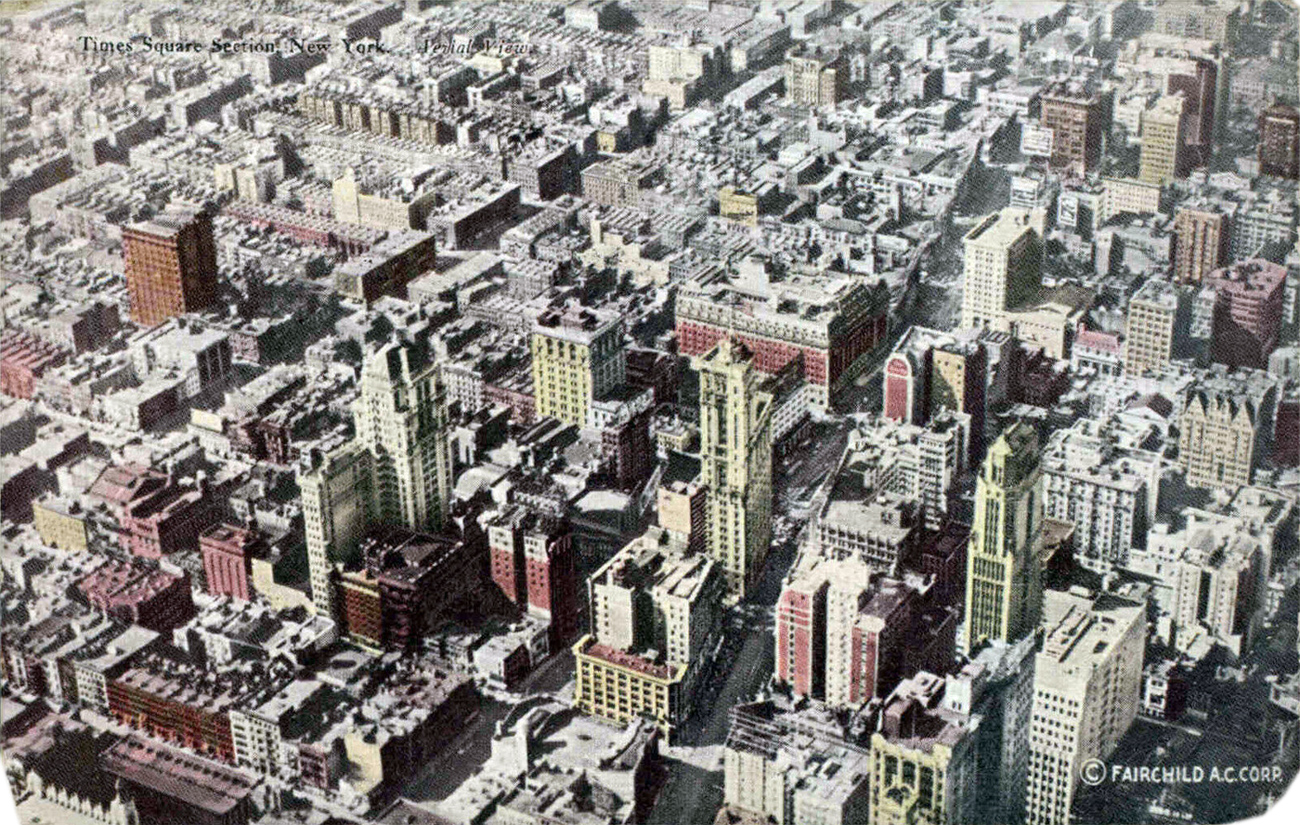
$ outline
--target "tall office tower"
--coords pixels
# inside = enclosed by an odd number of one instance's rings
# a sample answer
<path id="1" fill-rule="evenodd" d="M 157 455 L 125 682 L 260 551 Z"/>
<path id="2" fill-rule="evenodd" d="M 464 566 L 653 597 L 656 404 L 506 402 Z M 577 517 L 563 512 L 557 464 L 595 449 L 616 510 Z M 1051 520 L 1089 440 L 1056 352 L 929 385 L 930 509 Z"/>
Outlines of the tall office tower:
<path id="1" fill-rule="evenodd" d="M 1025 820 L 1027 825 L 1064 825 L 1070 821 L 1070 810 L 1082 766 L 1091 760 L 1107 760 L 1137 714 L 1142 677 L 1145 613 L 1143 605 L 1106 593 L 1094 599 L 1069 592 L 1048 591 L 1044 606 L 1045 636 L 1042 649 L 1036 656 Z"/>
<path id="2" fill-rule="evenodd" d="M 362 369 L 360 397 L 352 404 L 357 441 L 372 454 L 380 522 L 404 526 L 414 530 L 436 530 L 443 526 L 450 501 L 451 463 L 447 431 L 445 396 L 438 369 L 427 350 L 390 343 L 368 357 Z"/>
<path id="3" fill-rule="evenodd" d="M 1258 117 L 1258 161 L 1261 174 L 1294 180 L 1300 177 L 1300 113 L 1293 107 L 1279 103 L 1263 111 Z"/>
<path id="4" fill-rule="evenodd" d="M 360 540 L 369 527 L 381 525 L 402 526 L 415 530 L 436 530 L 444 525 L 450 500 L 450 451 L 447 436 L 445 400 L 436 365 L 425 348 L 402 344 L 389 344 L 367 355 L 362 369 L 360 398 L 352 405 L 356 437 L 322 457 L 314 454 L 297 472 L 302 495 L 313 603 L 325 615 L 333 615 L 334 599 L 331 575 L 336 565 L 354 558 Z"/>
<path id="5" fill-rule="evenodd" d="M 549 416 L 579 427 L 588 426 L 592 402 L 605 396 L 625 383 L 626 365 L 621 323 L 618 318 L 579 307 L 569 307 L 562 310 L 552 309 L 539 316 L 531 336 L 532 373 L 537 417 Z"/>
<path id="6" fill-rule="evenodd" d="M 1166 93 L 1171 95 L 1182 93 L 1186 102 L 1187 130 L 1186 138 L 1188 167 L 1193 168 L 1207 166 L 1213 148 L 1215 121 L 1216 88 L 1218 69 L 1214 61 L 1201 57 L 1187 59 L 1187 70 L 1170 72 L 1166 79 Z"/>
<path id="7" fill-rule="evenodd" d="M 879 730 L 871 736 L 872 767 L 869 825 L 943 825 L 979 822 L 980 812 L 976 806 L 978 786 L 988 778 L 980 772 L 981 755 L 977 746 L 979 721 L 940 704 L 946 681 L 933 673 L 923 672 L 899 685 L 883 705 Z"/>
<path id="8" fill-rule="evenodd" d="M 1038 636 L 1035 632 L 1012 645 L 996 641 L 981 647 L 957 673 L 949 675 L 943 698 L 943 707 L 961 714 L 979 717 L 976 746 L 981 753 L 980 778 L 976 785 L 976 816 L 971 825 L 1014 825 L 1023 821 L 1033 698 L 1034 668 Z"/>
<path id="9" fill-rule="evenodd" d="M 824 53 L 819 50 L 809 50 L 802 47 L 796 47 L 790 51 L 785 60 L 785 88 L 790 103 L 795 106 L 816 107 L 833 105 L 844 97 L 849 69 L 846 61 L 837 53 Z"/>
<path id="10" fill-rule="evenodd" d="M 1185 283 L 1200 283 L 1208 273 L 1225 265 L 1228 255 L 1231 235 L 1230 231 L 1229 216 L 1212 210 L 1212 207 L 1204 209 L 1182 207 L 1177 212 L 1174 223 L 1173 254 L 1174 276 L 1177 281 Z"/>
<path id="11" fill-rule="evenodd" d="M 827 601 L 830 583 L 828 578 L 814 570 L 805 575 L 798 575 L 786 584 L 779 598 L 776 609 L 775 654 L 775 676 L 778 682 L 789 685 L 796 696 L 824 697 L 827 635 Z"/>
<path id="12" fill-rule="evenodd" d="M 1249 399 L 1228 397 L 1215 393 L 1197 391 L 1190 397 L 1180 420 L 1180 430 L 1178 463 L 1185 468 L 1187 485 L 1210 488 L 1239 487 L 1250 483 L 1259 425 L 1257 407 Z"/>
<path id="13" fill-rule="evenodd" d="M 1052 151 L 1049 165 L 1054 169 L 1064 169 L 1081 176 L 1096 167 L 1101 157 L 1103 136 L 1107 128 L 1105 114 L 1107 110 L 1102 96 L 1069 89 L 1065 84 L 1058 84 L 1047 90 L 1043 96 L 1041 104 L 1040 125 L 1052 131 Z"/>
<path id="14" fill-rule="evenodd" d="M 205 212 L 191 213 L 177 210 L 164 212 L 150 220 L 124 227 L 122 232 L 124 265 L 132 320 L 140 326 L 154 326 L 181 314 L 203 310 L 213 305 L 217 298 L 217 262 L 211 217 Z"/>
<path id="15" fill-rule="evenodd" d="M 964 650 L 971 651 L 983 640 L 1014 642 L 1031 632 L 1037 625 L 1041 609 L 1040 559 L 1042 540 L 1042 505 L 1040 455 L 1037 434 L 1029 424 L 1018 421 L 1005 430 L 988 450 L 977 480 L 974 520 L 968 551 Z"/>
<path id="16" fill-rule="evenodd" d="M 692 359 L 692 365 L 699 373 L 699 414 L 701 446 L 701 478 L 708 487 L 706 524 L 709 553 L 722 565 L 731 593 L 742 598 L 760 575 L 771 536 L 772 480 L 771 423 L 773 400 L 770 394 L 759 389 L 763 379 L 755 369 L 749 349 L 739 343 L 724 339 L 707 354 Z"/>
<path id="17" fill-rule="evenodd" d="M 1159 373 L 1169 365 L 1173 356 L 1177 332 L 1180 300 L 1178 290 L 1174 285 L 1160 278 L 1153 277 L 1148 279 L 1129 301 L 1125 337 L 1125 374 L 1139 378 L 1147 372 Z"/>
<path id="18" fill-rule="evenodd" d="M 1005 331 L 1007 311 L 1030 300 L 1041 283 L 1042 244 L 1039 234 L 1031 224 L 1031 214 L 1026 210 L 1005 208 L 998 213 L 988 216 L 964 236 L 964 265 L 961 327 L 984 327 Z"/>
<path id="19" fill-rule="evenodd" d="M 1216 362 L 1235 367 L 1268 368 L 1269 357 L 1277 345 L 1282 324 L 1287 271 L 1285 267 L 1264 259 L 1253 259 L 1240 262 L 1207 275 L 1205 285 L 1214 291 L 1217 297 L 1213 325 L 1213 357 Z"/>
<path id="20" fill-rule="evenodd" d="M 1180 94 L 1162 96 L 1140 114 L 1140 136 L 1139 179 L 1145 182 L 1162 185 L 1183 176 L 1186 170 L 1185 148 L 1187 128 L 1187 118 L 1185 114 L 1185 98 Z"/>

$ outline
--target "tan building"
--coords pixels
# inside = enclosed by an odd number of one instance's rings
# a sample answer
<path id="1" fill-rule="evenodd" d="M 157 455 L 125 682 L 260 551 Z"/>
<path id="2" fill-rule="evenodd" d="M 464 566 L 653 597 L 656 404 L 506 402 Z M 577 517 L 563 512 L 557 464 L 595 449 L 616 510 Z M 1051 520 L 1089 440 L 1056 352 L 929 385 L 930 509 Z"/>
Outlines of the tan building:
<path id="1" fill-rule="evenodd" d="M 32 504 L 34 525 L 44 545 L 67 551 L 87 551 L 89 542 L 85 513 L 77 502 L 51 496 L 46 496 Z"/>
<path id="2" fill-rule="evenodd" d="M 1197 391 L 1190 398 L 1180 420 L 1179 463 L 1185 468 L 1187 485 L 1212 488 L 1235 488 L 1250 483 L 1257 433 L 1256 410 L 1250 401 Z"/>
<path id="3" fill-rule="evenodd" d="M 1227 215 L 1206 209 L 1196 209 L 1183 207 L 1176 214 L 1174 224 L 1173 253 L 1174 276 L 1177 281 L 1187 283 L 1200 283 L 1207 274 L 1225 265 L 1228 259 L 1230 236 L 1230 223 Z"/>
<path id="4" fill-rule="evenodd" d="M 718 196 L 720 216 L 750 227 L 757 227 L 759 211 L 757 196 L 739 191 L 732 187 L 728 186 L 720 188 Z"/>
<path id="5" fill-rule="evenodd" d="M 570 307 L 563 310 L 550 310 L 539 316 L 530 338 L 531 364 L 536 413 L 539 418 L 548 416 L 579 427 L 588 426 L 593 402 L 605 397 L 625 383 L 626 365 L 621 321 L 617 318 L 587 309 Z"/>
<path id="6" fill-rule="evenodd" d="M 705 355 L 692 358 L 692 366 L 700 375 L 701 482 L 708 487 L 707 514 L 708 553 L 722 565 L 731 594 L 741 597 L 757 582 L 771 540 L 772 474 L 771 422 L 773 402 L 772 394 L 760 389 L 764 379 L 755 368 L 751 353 L 743 344 L 724 339 Z"/>
<path id="7" fill-rule="evenodd" d="M 831 106 L 844 98 L 847 82 L 848 66 L 840 55 L 797 47 L 787 54 L 785 65 L 785 85 L 787 98 L 792 105 L 808 107 Z"/>
<path id="8" fill-rule="evenodd" d="M 1136 716 L 1142 679 L 1145 626 L 1145 606 L 1107 593 L 1091 598 L 1071 592 L 1047 591 L 1043 611 L 1044 643 L 1036 657 L 1025 824 L 1030 825 L 1066 825 L 1070 820 L 1070 810 L 1082 767 L 1091 760 L 1107 760 Z"/>
<path id="9" fill-rule="evenodd" d="M 1104 181 L 1100 213 L 1098 217 L 1099 223 L 1104 223 L 1113 217 L 1123 214 L 1153 214 L 1161 211 L 1162 201 L 1162 185 L 1131 178 L 1106 178 Z"/>
<path id="10" fill-rule="evenodd" d="M 338 221 L 385 229 L 423 229 L 430 211 L 437 205 L 438 193 L 432 190 L 408 195 L 395 192 L 386 195 L 365 193 L 361 189 L 353 169 L 349 167 L 341 178 L 334 180 L 332 188 L 334 218 Z"/>
<path id="11" fill-rule="evenodd" d="M 706 547 L 707 533 L 706 521 L 707 515 L 707 489 L 700 484 L 679 480 L 660 485 L 657 491 L 657 504 L 658 522 L 660 526 L 682 537 L 693 551 L 704 551 Z"/>
<path id="12" fill-rule="evenodd" d="M 1125 373 L 1138 378 L 1147 372 L 1160 373 L 1170 364 L 1173 354 L 1179 300 L 1177 288 L 1168 282 L 1154 277 L 1147 280 L 1129 301 L 1125 338 Z"/>
<path id="13" fill-rule="evenodd" d="M 1184 175 L 1186 167 L 1185 148 L 1187 125 L 1185 114 L 1185 101 L 1181 94 L 1162 96 L 1143 112 L 1140 117 L 1141 131 L 1140 136 L 1139 179 L 1148 183 L 1162 185 Z"/>
<path id="14" fill-rule="evenodd" d="M 1042 245 L 1039 234 L 1032 224 L 1032 216 L 1029 210 L 1006 208 L 996 214 L 987 216 L 964 236 L 964 266 L 961 326 L 967 328 L 988 328 L 1007 332 L 1007 311 L 1031 301 L 1041 282 Z"/>

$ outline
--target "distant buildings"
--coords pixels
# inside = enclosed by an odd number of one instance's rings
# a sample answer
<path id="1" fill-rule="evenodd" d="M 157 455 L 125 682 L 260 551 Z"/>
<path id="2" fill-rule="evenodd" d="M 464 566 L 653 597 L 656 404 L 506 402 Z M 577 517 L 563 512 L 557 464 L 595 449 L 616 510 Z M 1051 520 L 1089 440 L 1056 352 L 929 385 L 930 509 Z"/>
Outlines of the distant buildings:
<path id="1" fill-rule="evenodd" d="M 122 232 L 123 255 L 132 321 L 142 326 L 154 326 L 172 317 L 209 308 L 217 299 L 217 264 L 212 219 L 206 212 L 192 213 L 164 212 L 147 222 L 126 226 Z"/>

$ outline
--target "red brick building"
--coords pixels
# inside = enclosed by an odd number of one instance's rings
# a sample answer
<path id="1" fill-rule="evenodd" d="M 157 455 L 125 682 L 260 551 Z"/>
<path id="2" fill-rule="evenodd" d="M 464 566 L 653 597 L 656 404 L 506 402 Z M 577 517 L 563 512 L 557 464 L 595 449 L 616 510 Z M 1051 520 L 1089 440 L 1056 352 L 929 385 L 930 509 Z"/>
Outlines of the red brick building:
<path id="1" fill-rule="evenodd" d="M 185 573 L 176 574 L 148 567 L 142 564 L 110 560 L 77 583 L 77 589 L 91 606 L 112 617 L 128 624 L 136 624 L 161 633 L 166 633 L 188 621 L 194 614 L 189 577 Z"/>
<path id="2" fill-rule="evenodd" d="M 794 581 L 783 590 L 777 606 L 776 627 L 776 675 L 778 681 L 790 685 L 797 696 L 824 696 L 824 685 L 826 650 L 826 601 L 829 583 L 824 579 L 817 581 Z"/>
<path id="3" fill-rule="evenodd" d="M 467 530 L 463 536 L 418 533 L 402 528 L 391 528 L 373 533 L 361 541 L 359 563 L 341 572 L 336 583 L 342 630 L 357 640 L 375 647 L 404 648 L 417 644 L 455 604 L 476 594 L 484 579 L 486 571 L 486 547 L 479 532 Z"/>
<path id="4" fill-rule="evenodd" d="M 229 524 L 222 524 L 208 528 L 199 536 L 199 544 L 202 555 L 207 593 L 217 596 L 229 596 L 246 601 L 250 599 L 250 583 L 252 559 L 264 555 L 267 549 L 266 541 L 254 531 Z"/>
<path id="5" fill-rule="evenodd" d="M 181 314 L 203 310 L 213 305 L 217 299 L 217 262 L 211 217 L 206 213 L 166 212 L 148 221 L 124 227 L 122 231 L 124 267 L 130 302 L 131 320 L 141 326 L 152 327 Z"/>
<path id="6" fill-rule="evenodd" d="M 601 432 L 601 451 L 613 478 L 614 485 L 623 490 L 634 490 L 653 473 L 656 456 L 650 433 L 651 409 L 647 409 L 633 414 L 624 422 L 604 428 Z"/>
<path id="7" fill-rule="evenodd" d="M 575 569 L 570 526 L 566 521 L 522 507 L 513 506 L 490 515 L 485 522 L 488 538 L 491 578 L 506 597 L 521 608 L 550 620 L 552 650 L 573 639 L 578 629 L 578 583 Z"/>
<path id="8" fill-rule="evenodd" d="M 860 373 L 868 354 L 887 331 L 888 298 L 858 283 L 830 293 L 814 288 L 788 287 L 788 298 L 775 308 L 744 291 L 726 284 L 680 292 L 676 302 L 676 332 L 681 356 L 705 355 L 724 337 L 741 341 L 752 352 L 755 369 L 771 375 L 802 355 L 803 378 L 812 386 L 812 406 L 827 409 L 838 390 Z"/>
<path id="9" fill-rule="evenodd" d="M 67 353 L 56 345 L 16 329 L 11 328 L 0 331 L 0 393 L 18 398 L 31 399 L 34 395 L 37 379 L 48 370 L 63 364 L 67 358 Z"/>
<path id="10" fill-rule="evenodd" d="M 192 485 L 179 483 L 169 474 L 137 465 L 107 467 L 90 487 L 91 495 L 107 503 L 118 519 L 120 540 L 125 549 L 138 556 L 155 559 L 182 550 L 198 549 L 198 535 L 218 521 L 220 515 L 203 480 Z"/>

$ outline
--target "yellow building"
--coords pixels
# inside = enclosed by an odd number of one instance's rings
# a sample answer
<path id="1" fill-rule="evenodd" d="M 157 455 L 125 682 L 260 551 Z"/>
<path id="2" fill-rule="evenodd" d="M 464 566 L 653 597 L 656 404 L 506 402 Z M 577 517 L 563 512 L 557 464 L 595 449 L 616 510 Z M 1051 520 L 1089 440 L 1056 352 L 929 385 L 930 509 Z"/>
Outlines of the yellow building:
<path id="1" fill-rule="evenodd" d="M 872 735 L 869 825 L 962 825 L 976 820 L 977 783 L 991 778 L 978 776 L 977 719 L 941 706 L 939 696 L 945 688 L 944 678 L 923 671 L 898 685 L 881 710 L 881 729 Z"/>
<path id="2" fill-rule="evenodd" d="M 581 711 L 622 725 L 646 715 L 654 719 L 668 737 L 681 719 L 681 685 L 687 670 L 687 664 L 670 662 L 658 664 L 642 656 L 598 643 L 592 635 L 586 635 L 573 646 L 577 678 L 573 704 Z"/>
<path id="3" fill-rule="evenodd" d="M 744 225 L 757 228 L 759 211 L 757 196 L 739 191 L 732 187 L 728 186 L 720 188 L 718 196 L 720 216 Z"/>
<path id="4" fill-rule="evenodd" d="M 771 422 L 773 399 L 770 393 L 759 389 L 763 379 L 754 368 L 751 352 L 742 344 L 725 338 L 707 354 L 692 358 L 692 367 L 700 373 L 699 418 L 701 441 L 701 480 L 708 488 L 706 518 L 709 554 L 722 565 L 731 594 L 742 598 L 760 576 L 771 536 L 772 478 Z"/>
<path id="5" fill-rule="evenodd" d="M 1163 95 L 1141 114 L 1139 180 L 1152 184 L 1163 185 L 1181 176 L 1184 168 L 1183 145 L 1185 141 L 1186 125 L 1184 98 L 1180 95 Z"/>
<path id="6" fill-rule="evenodd" d="M 1157 278 L 1149 278 L 1129 301 L 1125 337 L 1125 373 L 1138 378 L 1148 372 L 1160 374 L 1170 363 L 1173 353 L 1176 320 L 1178 308 L 1178 297 L 1176 288 L 1168 282 Z"/>
<path id="7" fill-rule="evenodd" d="M 581 427 L 587 426 L 593 400 L 604 397 L 625 383 L 626 366 L 621 323 L 617 317 L 597 313 L 585 308 L 569 308 L 564 310 L 551 310 L 539 316 L 530 340 L 531 364 L 537 418 L 550 417 Z"/>
<path id="8" fill-rule="evenodd" d="M 80 552 L 88 550 L 88 532 L 84 512 L 78 503 L 51 496 L 47 496 L 32 504 L 34 525 L 44 545 L 64 550 Z"/>
<path id="9" fill-rule="evenodd" d="M 982 640 L 1015 642 L 1036 628 L 1041 610 L 1041 557 L 1043 517 L 1040 453 L 1037 435 L 1030 425 L 1017 421 L 1001 434 L 989 449 L 977 479 L 974 519 L 967 556 L 966 611 L 962 647 L 969 652 Z"/>

